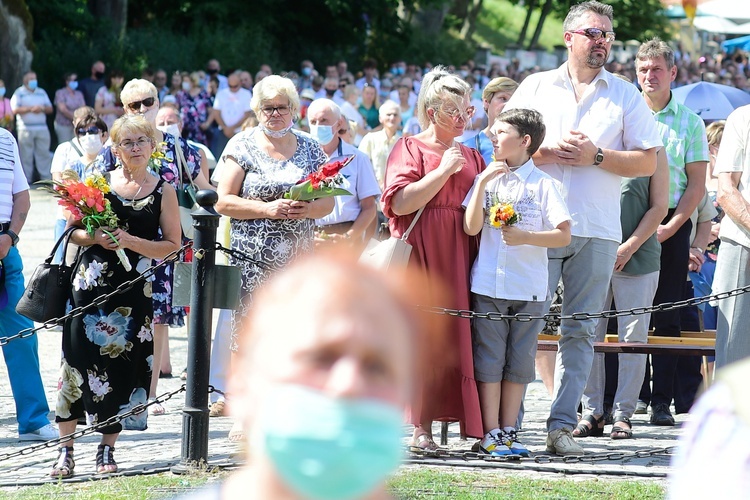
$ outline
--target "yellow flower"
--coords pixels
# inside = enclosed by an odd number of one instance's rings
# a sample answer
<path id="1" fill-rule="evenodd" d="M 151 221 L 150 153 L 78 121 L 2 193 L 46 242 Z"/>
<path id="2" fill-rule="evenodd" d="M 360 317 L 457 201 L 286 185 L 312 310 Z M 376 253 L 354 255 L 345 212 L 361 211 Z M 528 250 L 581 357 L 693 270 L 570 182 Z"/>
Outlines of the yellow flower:
<path id="1" fill-rule="evenodd" d="M 84 184 L 89 187 L 93 187 L 101 191 L 105 194 L 109 193 L 111 189 L 105 178 L 102 175 L 96 174 L 90 176 L 85 179 Z"/>

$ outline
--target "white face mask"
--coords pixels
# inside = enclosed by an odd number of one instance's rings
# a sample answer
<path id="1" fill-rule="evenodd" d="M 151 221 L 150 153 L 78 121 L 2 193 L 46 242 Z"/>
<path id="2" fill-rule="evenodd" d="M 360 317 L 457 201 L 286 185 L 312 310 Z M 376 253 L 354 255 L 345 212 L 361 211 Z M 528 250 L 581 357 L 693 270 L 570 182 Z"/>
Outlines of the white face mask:
<path id="1" fill-rule="evenodd" d="M 88 134 L 83 136 L 78 137 L 78 141 L 82 148 L 84 152 L 88 155 L 95 155 L 101 150 L 102 144 L 101 138 L 99 134 Z"/>
<path id="2" fill-rule="evenodd" d="M 176 137 L 180 137 L 181 135 L 178 124 L 174 123 L 174 124 L 165 125 L 156 127 L 157 129 L 158 130 L 164 133 L 170 134 Z"/>

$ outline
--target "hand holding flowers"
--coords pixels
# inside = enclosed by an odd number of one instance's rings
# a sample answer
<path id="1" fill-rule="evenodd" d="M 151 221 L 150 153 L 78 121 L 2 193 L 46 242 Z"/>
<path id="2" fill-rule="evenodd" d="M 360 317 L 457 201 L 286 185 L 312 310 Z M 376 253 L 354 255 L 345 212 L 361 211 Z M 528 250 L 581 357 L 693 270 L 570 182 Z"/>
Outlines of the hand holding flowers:
<path id="1" fill-rule="evenodd" d="M 349 191 L 339 187 L 344 181 L 344 176 L 339 172 L 354 159 L 353 155 L 342 161 L 336 161 L 325 164 L 317 171 L 310 174 L 293 186 L 284 195 L 284 199 L 289 199 L 297 201 L 310 201 L 321 198 L 334 196 L 347 195 L 352 195 Z M 294 204 L 294 212 L 297 216 L 288 218 L 302 218 L 298 212 L 304 211 L 303 205 L 299 204 Z"/>

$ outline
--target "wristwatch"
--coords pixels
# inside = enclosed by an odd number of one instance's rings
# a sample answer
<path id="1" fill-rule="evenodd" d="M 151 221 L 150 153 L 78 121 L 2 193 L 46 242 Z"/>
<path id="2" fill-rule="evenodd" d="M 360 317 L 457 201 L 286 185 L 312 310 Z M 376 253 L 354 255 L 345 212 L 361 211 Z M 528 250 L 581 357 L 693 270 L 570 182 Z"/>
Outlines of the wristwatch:
<path id="1" fill-rule="evenodd" d="M 600 165 L 604 160 L 604 157 L 602 148 L 598 148 L 593 165 L 596 166 Z"/>
<path id="2" fill-rule="evenodd" d="M 12 246 L 16 246 L 19 240 L 19 236 L 15 232 L 11 230 L 7 230 L 4 234 L 6 234 L 11 238 L 12 242 Z"/>

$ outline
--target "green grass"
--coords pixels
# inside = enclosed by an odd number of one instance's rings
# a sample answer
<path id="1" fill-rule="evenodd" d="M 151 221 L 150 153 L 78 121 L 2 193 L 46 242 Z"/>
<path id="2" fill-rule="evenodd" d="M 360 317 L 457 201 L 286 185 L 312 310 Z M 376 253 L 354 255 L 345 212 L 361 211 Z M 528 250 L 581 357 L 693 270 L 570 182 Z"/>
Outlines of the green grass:
<path id="1" fill-rule="evenodd" d="M 515 44 L 522 28 L 526 13 L 526 8 L 511 4 L 508 0 L 484 0 L 482 9 L 479 15 L 474 40 L 494 48 L 494 52 L 501 52 L 508 44 Z M 562 44 L 562 20 L 549 16 L 546 20 L 538 43 L 542 48 L 550 50 L 556 45 Z M 524 44 L 525 48 L 534 32 L 539 15 L 539 8 L 533 14 Z"/>
<path id="2" fill-rule="evenodd" d="M 400 470 L 388 483 L 388 489 L 398 500 L 449 498 L 458 499 L 534 499 L 618 499 L 647 500 L 664 498 L 665 491 L 661 484 L 653 481 L 619 480 L 605 480 L 537 479 L 506 473 L 501 474 L 487 469 L 480 472 L 470 472 L 447 468 L 410 468 Z M 171 498 L 208 483 L 224 479 L 228 472 L 215 473 L 202 473 L 184 476 L 165 474 L 117 478 L 106 480 L 10 489 L 0 489 L 0 499 L 27 500 L 49 498 L 59 498 L 87 500 L 130 500 Z M 524 471 L 527 475 L 534 472 Z"/>

